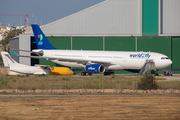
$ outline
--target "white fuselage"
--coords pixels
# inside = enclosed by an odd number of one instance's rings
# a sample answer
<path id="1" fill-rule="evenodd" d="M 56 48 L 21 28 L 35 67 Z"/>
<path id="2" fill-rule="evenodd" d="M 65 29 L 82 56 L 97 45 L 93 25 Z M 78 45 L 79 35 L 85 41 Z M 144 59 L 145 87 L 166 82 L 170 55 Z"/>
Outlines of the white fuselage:
<path id="1" fill-rule="evenodd" d="M 45 74 L 43 75 L 47 74 L 43 69 L 38 66 L 30 66 L 19 64 L 14 65 L 10 66 L 10 71 L 12 71 L 25 74 L 36 74 L 40 75 Z"/>
<path id="2" fill-rule="evenodd" d="M 8 52 L 6 52 L 2 51 L 1 53 L 3 60 L 4 65 L 5 67 L 9 67 L 9 70 L 14 72 L 26 74 L 37 74 L 41 75 L 43 74 L 47 74 L 45 70 L 42 69 L 38 66 L 30 66 L 17 63 L 14 59 L 12 59 Z"/>
<path id="3" fill-rule="evenodd" d="M 113 63 L 111 65 L 107 65 L 105 66 L 107 70 L 118 69 L 141 69 L 142 67 L 145 63 L 147 59 L 150 59 L 154 61 L 156 70 L 157 69 L 161 69 L 167 67 L 172 64 L 172 61 L 165 55 L 159 53 L 151 52 L 131 52 L 105 51 L 94 51 L 68 50 L 43 50 L 43 57 L 60 58 L 69 59 L 69 61 L 67 60 L 50 60 L 55 63 L 71 67 L 82 67 L 86 66 L 80 62 L 71 61 L 72 60 L 77 60 L 78 61 L 79 59 L 84 60 L 89 62 L 94 61 L 101 61 Z"/>

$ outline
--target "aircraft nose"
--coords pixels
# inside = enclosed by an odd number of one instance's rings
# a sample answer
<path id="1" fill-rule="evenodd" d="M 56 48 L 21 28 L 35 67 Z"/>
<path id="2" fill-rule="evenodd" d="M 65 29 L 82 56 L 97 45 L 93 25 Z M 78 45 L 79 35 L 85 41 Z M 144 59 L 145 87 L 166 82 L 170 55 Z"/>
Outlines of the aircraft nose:
<path id="1" fill-rule="evenodd" d="M 172 62 L 170 59 L 167 61 L 166 60 L 166 65 L 169 66 L 173 63 Z"/>
<path id="2" fill-rule="evenodd" d="M 72 70 L 71 75 L 74 75 L 74 72 Z"/>
<path id="3" fill-rule="evenodd" d="M 170 61 L 169 59 L 169 65 L 173 64 L 172 63 L 171 59 Z"/>

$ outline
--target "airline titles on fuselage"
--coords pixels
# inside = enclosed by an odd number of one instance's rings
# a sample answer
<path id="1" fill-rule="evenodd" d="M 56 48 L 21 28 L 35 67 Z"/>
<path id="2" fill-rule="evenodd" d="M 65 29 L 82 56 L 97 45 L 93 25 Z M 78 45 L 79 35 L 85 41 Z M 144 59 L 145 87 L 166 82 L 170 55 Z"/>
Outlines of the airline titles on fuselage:
<path id="1" fill-rule="evenodd" d="M 129 57 L 132 58 L 150 58 L 151 55 L 148 53 L 144 54 L 146 53 L 140 53 L 138 54 L 130 54 Z"/>

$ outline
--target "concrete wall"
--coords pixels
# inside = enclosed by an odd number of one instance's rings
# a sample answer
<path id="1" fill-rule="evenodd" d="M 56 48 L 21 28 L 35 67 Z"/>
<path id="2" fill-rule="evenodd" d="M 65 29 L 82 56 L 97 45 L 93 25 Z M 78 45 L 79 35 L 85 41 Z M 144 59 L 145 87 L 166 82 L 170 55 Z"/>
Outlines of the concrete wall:
<path id="1" fill-rule="evenodd" d="M 31 51 L 31 47 L 30 49 L 31 46 L 30 43 L 31 39 L 30 41 L 30 36 L 25 34 L 21 34 L 20 36 L 19 34 L 19 48 L 20 50 L 24 50 Z M 19 59 L 19 63 L 27 65 L 31 65 L 31 63 L 30 58 L 20 57 Z M 20 51 L 19 54 L 21 55 L 30 56 L 30 53 L 26 52 L 24 52 Z"/>
<path id="2" fill-rule="evenodd" d="M 67 36 L 65 35 L 78 36 L 132 36 L 130 35 L 140 36 L 142 33 L 142 0 L 108 0 L 104 2 L 103 2 L 91 7 L 66 17 L 59 20 L 46 25 L 42 27 L 43 32 L 48 35 L 50 34 Z"/>

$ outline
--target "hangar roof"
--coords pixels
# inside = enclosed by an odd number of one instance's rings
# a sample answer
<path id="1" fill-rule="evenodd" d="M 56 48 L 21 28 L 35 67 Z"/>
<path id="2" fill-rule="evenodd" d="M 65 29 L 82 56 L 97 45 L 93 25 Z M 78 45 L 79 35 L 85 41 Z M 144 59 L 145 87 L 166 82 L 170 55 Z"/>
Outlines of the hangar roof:
<path id="1" fill-rule="evenodd" d="M 142 0 L 107 0 L 105 1 L 88 8 L 81 11 L 68 16 L 53 22 L 45 25 L 41 27 L 42 31 L 47 35 L 60 36 L 133 36 L 141 36 L 142 34 Z M 28 34 L 32 34 L 32 32 L 28 32 L 30 33 L 25 33 Z"/>

